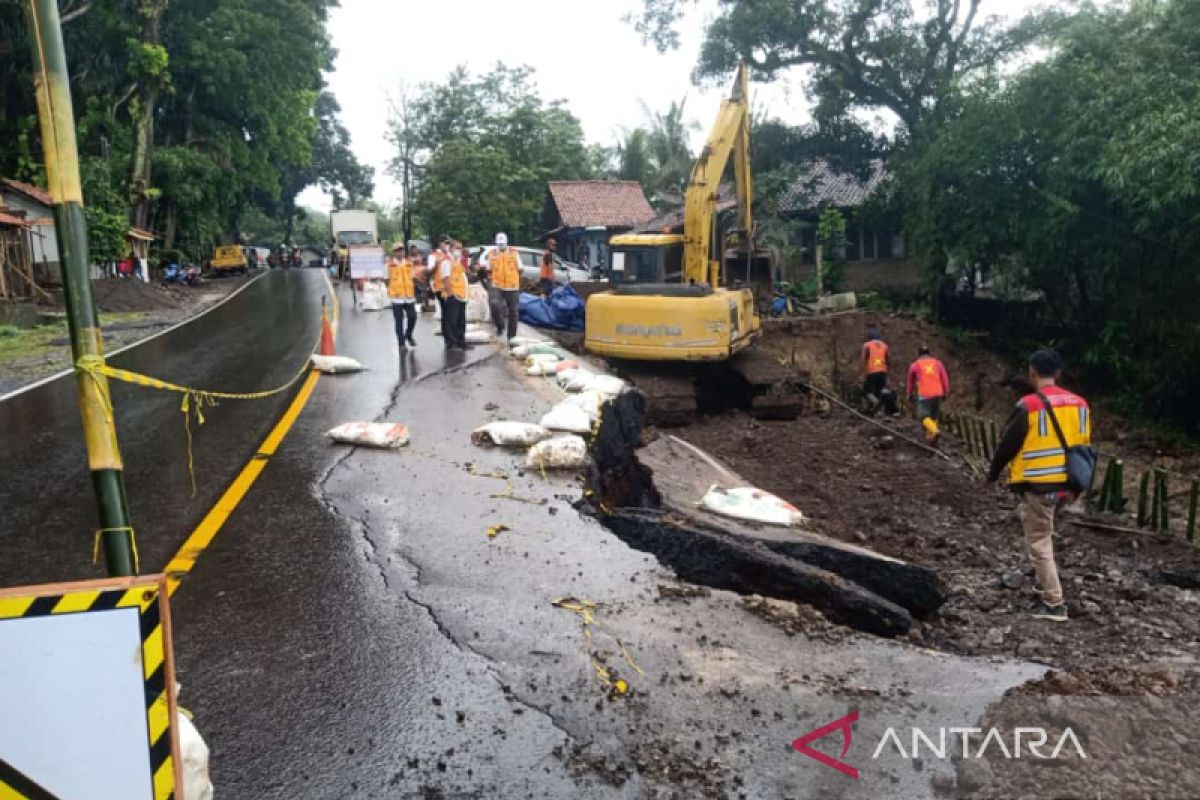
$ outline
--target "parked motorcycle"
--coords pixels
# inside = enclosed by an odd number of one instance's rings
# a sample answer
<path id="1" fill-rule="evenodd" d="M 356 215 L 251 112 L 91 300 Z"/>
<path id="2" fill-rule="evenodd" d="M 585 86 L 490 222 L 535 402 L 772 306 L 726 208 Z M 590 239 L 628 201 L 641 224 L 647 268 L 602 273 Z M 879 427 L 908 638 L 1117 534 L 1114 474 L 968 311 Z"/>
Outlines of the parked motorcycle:
<path id="1" fill-rule="evenodd" d="M 163 281 L 164 285 L 170 285 L 172 284 L 194 286 L 200 285 L 203 281 L 200 269 L 194 266 L 182 267 L 175 263 L 171 263 L 165 268 L 163 276 Z"/>

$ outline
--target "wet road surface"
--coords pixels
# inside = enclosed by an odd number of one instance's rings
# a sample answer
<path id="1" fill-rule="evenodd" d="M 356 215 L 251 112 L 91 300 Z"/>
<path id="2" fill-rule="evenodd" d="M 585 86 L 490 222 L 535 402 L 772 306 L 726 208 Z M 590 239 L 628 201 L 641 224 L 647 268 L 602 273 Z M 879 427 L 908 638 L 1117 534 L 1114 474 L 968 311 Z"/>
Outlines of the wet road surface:
<path id="1" fill-rule="evenodd" d="M 323 378 L 281 449 L 173 599 L 180 695 L 212 748 L 213 779 L 220 798 L 462 797 L 630 798 L 653 797 L 931 797 L 930 767 L 870 755 L 888 725 L 972 725 L 988 701 L 1041 670 L 1014 663 L 969 661 L 852 633 L 788 636 L 726 592 L 662 595 L 680 586 L 668 572 L 571 507 L 582 491 L 575 477 L 524 473 L 519 454 L 473 447 L 468 432 L 490 419 L 536 419 L 553 403 L 556 391 L 541 379 L 529 379 L 490 345 L 446 355 L 426 314 L 420 319 L 417 352 L 398 357 L 390 313 L 352 311 L 345 296 L 338 351 L 362 360 L 369 372 Z M 791 740 L 853 709 L 862 713 L 849 756 L 863 772 L 857 782 L 789 749 Z M 413 443 L 400 453 L 331 446 L 323 431 L 357 418 L 408 423 Z M 299 309 L 314 308 L 322 288 L 304 272 L 269 276 Z M 148 493 L 134 510 L 176 519 L 136 522 L 186 534 L 191 506 L 152 502 Z M 247 458 L 273 420 L 251 418 L 244 444 L 226 419 L 220 448 Z M 567 595 L 600 603 L 590 643 L 577 615 L 552 604 Z M 596 663 L 618 671 L 633 691 L 614 700 L 597 675 Z M 233 453 L 207 454 L 207 468 L 229 480 L 240 465 Z M 30 569 L 84 577 L 49 558 L 29 560 Z M 289 349 L 270 348 L 256 360 L 262 370 L 287 360 Z M 223 335 L 256 340 L 254 320 L 242 318 Z M 5 531 L 4 553 L 21 552 L 12 531 Z M 71 490 L 90 502 L 84 473 Z M 490 540 L 484 531 L 497 523 L 511 529 Z M 505 491 L 540 504 L 491 496 Z M 837 735 L 820 747 L 838 755 Z M 126 445 L 131 461 L 139 449 L 136 437 Z M 168 436 L 158 435 L 159 450 L 171 451 Z M 642 672 L 629 667 L 621 643 Z"/>

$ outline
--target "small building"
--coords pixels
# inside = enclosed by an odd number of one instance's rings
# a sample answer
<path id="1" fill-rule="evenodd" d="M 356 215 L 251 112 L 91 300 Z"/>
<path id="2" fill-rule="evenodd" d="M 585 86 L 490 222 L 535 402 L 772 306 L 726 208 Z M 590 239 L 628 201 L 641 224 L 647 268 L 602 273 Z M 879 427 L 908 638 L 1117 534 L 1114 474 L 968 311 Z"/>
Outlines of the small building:
<path id="1" fill-rule="evenodd" d="M 592 267 L 605 266 L 608 262 L 607 241 L 613 235 L 639 228 L 656 216 L 639 182 L 634 181 L 551 181 L 548 186 L 543 212 L 541 241 L 553 236 L 557 240 L 559 257 Z"/>
<path id="2" fill-rule="evenodd" d="M 60 274 L 60 259 L 52 210 L 53 201 L 46 191 L 30 184 L 7 178 L 0 180 L 0 205 L 5 206 L 7 213 L 23 217 L 28 226 L 27 230 L 34 277 L 40 283 L 58 283 Z"/>
<path id="3" fill-rule="evenodd" d="M 815 263 L 817 224 L 822 209 L 833 207 L 841 210 L 847 219 L 845 262 L 904 260 L 904 240 L 898 221 L 885 217 L 872 220 L 863 218 L 856 212 L 876 194 L 889 175 L 881 160 L 873 162 L 865 176 L 837 170 L 826 161 L 817 159 L 803 164 L 797 176 L 780 198 L 779 209 L 785 216 L 812 223 L 801 229 L 799 244 L 803 247 L 803 264 Z"/>
<path id="4" fill-rule="evenodd" d="M 9 213 L 4 209 L 0 209 L 0 299 L 14 299 L 31 297 L 38 289 L 32 267 L 29 237 L 29 225 L 22 217 Z"/>

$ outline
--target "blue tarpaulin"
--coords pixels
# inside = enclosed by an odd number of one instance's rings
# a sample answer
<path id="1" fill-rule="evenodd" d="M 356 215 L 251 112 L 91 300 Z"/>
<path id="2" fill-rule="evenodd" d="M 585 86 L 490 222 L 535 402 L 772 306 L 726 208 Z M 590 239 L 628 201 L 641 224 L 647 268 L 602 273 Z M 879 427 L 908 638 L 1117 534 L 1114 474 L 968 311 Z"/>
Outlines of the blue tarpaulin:
<path id="1" fill-rule="evenodd" d="M 521 293 L 519 315 L 520 321 L 535 327 L 581 332 L 584 328 L 585 303 L 570 285 L 565 285 L 555 289 L 548 299 L 527 293 Z"/>

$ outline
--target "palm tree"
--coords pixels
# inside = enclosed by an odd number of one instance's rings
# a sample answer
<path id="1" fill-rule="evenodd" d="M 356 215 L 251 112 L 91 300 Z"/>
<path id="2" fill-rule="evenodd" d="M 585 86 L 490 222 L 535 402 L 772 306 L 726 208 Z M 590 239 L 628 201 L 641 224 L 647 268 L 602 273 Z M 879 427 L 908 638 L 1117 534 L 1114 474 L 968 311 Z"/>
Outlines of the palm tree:
<path id="1" fill-rule="evenodd" d="M 684 121 L 686 97 L 679 101 L 673 101 L 664 114 L 654 112 L 643 102 L 643 113 L 647 123 L 646 140 L 654 170 L 653 193 L 681 194 L 690 176 L 693 164 L 693 156 L 689 143 L 690 133 L 701 127 L 694 121 Z"/>

